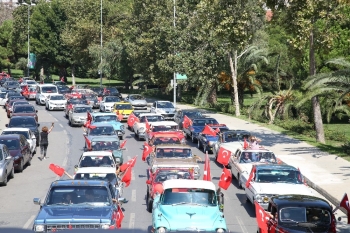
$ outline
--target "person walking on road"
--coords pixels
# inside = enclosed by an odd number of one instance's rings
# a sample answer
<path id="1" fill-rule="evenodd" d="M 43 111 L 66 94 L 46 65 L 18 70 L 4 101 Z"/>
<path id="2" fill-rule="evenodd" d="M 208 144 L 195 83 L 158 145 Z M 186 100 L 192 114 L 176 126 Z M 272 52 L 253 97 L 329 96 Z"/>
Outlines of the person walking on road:
<path id="1" fill-rule="evenodd" d="M 49 130 L 47 126 L 42 127 L 42 132 L 40 134 L 40 144 L 41 158 L 39 159 L 43 160 L 47 158 L 46 156 L 48 144 L 48 135 L 52 130 L 54 128 L 54 124 L 53 122 Z"/>

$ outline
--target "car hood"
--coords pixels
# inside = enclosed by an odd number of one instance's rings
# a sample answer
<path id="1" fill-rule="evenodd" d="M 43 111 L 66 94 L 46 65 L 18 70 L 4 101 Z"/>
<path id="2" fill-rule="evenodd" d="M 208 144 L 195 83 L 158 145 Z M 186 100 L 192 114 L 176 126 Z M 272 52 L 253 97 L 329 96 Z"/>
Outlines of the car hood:
<path id="1" fill-rule="evenodd" d="M 107 106 L 113 106 L 115 102 L 104 102 L 104 105 Z"/>
<path id="2" fill-rule="evenodd" d="M 73 112 L 72 117 L 85 117 L 86 119 L 87 115 L 86 113 L 74 113 Z"/>
<path id="3" fill-rule="evenodd" d="M 205 126 L 192 126 L 193 130 L 193 132 L 199 133 L 202 132 Z"/>
<path id="4" fill-rule="evenodd" d="M 100 224 L 102 219 L 110 219 L 114 210 L 110 207 L 101 207 L 87 206 L 83 207 L 81 206 L 77 207 L 73 206 L 61 207 L 52 207 L 44 206 L 40 211 L 35 221 L 41 220 L 47 224 L 53 223 L 51 224 L 58 223 L 93 223 Z"/>
<path id="5" fill-rule="evenodd" d="M 130 100 L 129 102 L 132 104 L 145 104 L 146 106 L 147 102 L 146 100 Z"/>
<path id="6" fill-rule="evenodd" d="M 49 102 L 57 104 L 65 104 L 66 102 L 66 100 L 50 100 Z"/>
<path id="7" fill-rule="evenodd" d="M 256 193 L 265 194 L 281 195 L 292 194 L 305 195 L 314 196 L 314 193 L 311 188 L 303 184 L 282 183 L 274 183 L 276 182 L 268 183 L 260 183 L 254 182 L 254 189 L 258 192 Z"/>
<path id="8" fill-rule="evenodd" d="M 12 113 L 12 116 L 36 116 L 36 113 Z"/>

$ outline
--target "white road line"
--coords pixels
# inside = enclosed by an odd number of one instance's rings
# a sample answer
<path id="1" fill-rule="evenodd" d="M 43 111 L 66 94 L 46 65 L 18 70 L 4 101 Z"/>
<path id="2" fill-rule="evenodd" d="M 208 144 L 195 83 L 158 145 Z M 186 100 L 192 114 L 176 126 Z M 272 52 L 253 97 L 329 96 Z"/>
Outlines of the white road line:
<path id="1" fill-rule="evenodd" d="M 63 130 L 64 134 L 68 135 L 67 134 L 67 131 L 65 130 Z"/>
<path id="2" fill-rule="evenodd" d="M 133 170 L 132 171 L 132 175 L 131 180 L 135 180 L 135 174 Z"/>
<path id="3" fill-rule="evenodd" d="M 27 220 L 28 221 L 24 224 L 23 229 L 30 229 L 31 227 L 31 223 L 34 221 L 35 215 L 33 215 Z"/>
<path id="4" fill-rule="evenodd" d="M 131 199 L 132 202 L 136 202 L 136 190 L 132 190 Z"/>
<path id="5" fill-rule="evenodd" d="M 66 167 L 68 159 L 68 158 L 66 155 L 62 164 L 63 167 Z"/>
<path id="6" fill-rule="evenodd" d="M 59 126 L 63 128 L 63 125 L 62 124 L 58 124 L 61 125 Z"/>
<path id="7" fill-rule="evenodd" d="M 135 213 L 131 213 L 130 216 L 129 225 L 129 229 L 134 229 L 135 223 Z"/>
<path id="8" fill-rule="evenodd" d="M 239 216 L 236 216 L 237 221 L 242 230 L 243 233 L 248 233 L 248 232 L 241 219 Z"/>

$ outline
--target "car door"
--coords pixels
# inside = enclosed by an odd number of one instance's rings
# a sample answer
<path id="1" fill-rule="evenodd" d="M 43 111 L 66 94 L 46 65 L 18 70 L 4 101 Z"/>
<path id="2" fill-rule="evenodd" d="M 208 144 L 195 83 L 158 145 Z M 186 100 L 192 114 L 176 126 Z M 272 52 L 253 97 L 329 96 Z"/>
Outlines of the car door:
<path id="1" fill-rule="evenodd" d="M 31 146 L 31 151 L 34 152 L 36 146 L 36 142 L 37 140 L 34 134 L 30 129 L 29 132 L 29 136 L 31 140 L 30 148 Z"/>

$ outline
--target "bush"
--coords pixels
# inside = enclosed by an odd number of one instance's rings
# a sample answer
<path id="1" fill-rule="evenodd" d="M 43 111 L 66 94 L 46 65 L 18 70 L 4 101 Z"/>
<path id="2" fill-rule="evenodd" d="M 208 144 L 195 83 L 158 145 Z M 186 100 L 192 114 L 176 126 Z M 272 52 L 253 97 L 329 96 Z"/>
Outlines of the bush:
<path id="1" fill-rule="evenodd" d="M 282 128 L 301 134 L 306 135 L 311 137 L 315 137 L 315 132 L 313 124 L 297 119 L 287 119 L 283 120 L 277 119 L 275 121 L 275 125 L 277 125 Z"/>
<path id="2" fill-rule="evenodd" d="M 342 142 L 346 142 L 347 139 L 345 133 L 343 132 L 339 132 L 339 131 L 326 129 L 325 132 L 325 136 L 326 140 L 330 140 Z"/>
<path id="3" fill-rule="evenodd" d="M 342 144 L 342 147 L 344 151 L 347 155 L 350 155 L 350 141 L 346 142 L 343 146 Z"/>

